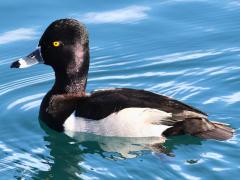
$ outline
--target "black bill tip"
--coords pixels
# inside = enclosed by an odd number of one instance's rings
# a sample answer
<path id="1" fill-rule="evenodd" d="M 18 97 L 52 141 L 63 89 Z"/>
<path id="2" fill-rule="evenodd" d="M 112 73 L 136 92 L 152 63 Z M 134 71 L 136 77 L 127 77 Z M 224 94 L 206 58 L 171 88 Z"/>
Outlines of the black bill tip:
<path id="1" fill-rule="evenodd" d="M 11 68 L 19 68 L 20 66 L 20 65 L 19 61 L 16 61 L 12 63 L 10 67 Z"/>

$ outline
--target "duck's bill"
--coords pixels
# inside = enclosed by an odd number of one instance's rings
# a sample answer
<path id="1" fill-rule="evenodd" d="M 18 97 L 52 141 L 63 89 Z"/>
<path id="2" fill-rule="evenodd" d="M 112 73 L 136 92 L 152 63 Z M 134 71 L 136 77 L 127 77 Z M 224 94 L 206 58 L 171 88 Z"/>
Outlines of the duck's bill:
<path id="1" fill-rule="evenodd" d="M 25 57 L 19 59 L 11 64 L 11 68 L 26 68 L 39 63 L 44 63 L 44 61 L 41 55 L 41 48 L 39 47 L 31 53 Z"/>

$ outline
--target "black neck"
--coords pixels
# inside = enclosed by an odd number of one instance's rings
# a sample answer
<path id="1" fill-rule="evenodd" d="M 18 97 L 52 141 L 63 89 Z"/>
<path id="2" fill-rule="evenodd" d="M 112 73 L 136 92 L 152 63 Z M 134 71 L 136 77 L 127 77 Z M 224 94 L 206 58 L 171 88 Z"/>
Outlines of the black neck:
<path id="1" fill-rule="evenodd" d="M 87 82 L 87 75 L 81 74 L 75 73 L 77 74 L 71 75 L 65 73 L 61 73 L 55 72 L 55 77 L 56 79 L 54 85 L 52 89 L 53 92 L 56 92 L 62 94 L 84 94 Z"/>
<path id="2" fill-rule="evenodd" d="M 57 66 L 53 67 L 53 68 L 55 72 L 55 82 L 53 87 L 51 91 L 55 94 L 55 93 L 62 94 L 73 94 L 84 95 L 85 93 L 86 86 L 89 66 L 89 51 L 87 47 L 86 49 L 81 56 L 77 55 L 74 56 L 74 60 L 71 64 L 67 64 L 66 67 Z"/>

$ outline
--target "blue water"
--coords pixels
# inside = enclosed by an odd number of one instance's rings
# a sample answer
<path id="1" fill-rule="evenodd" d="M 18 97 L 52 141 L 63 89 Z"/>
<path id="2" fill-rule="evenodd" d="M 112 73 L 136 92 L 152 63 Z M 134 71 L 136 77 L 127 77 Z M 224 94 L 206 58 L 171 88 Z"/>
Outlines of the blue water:
<path id="1" fill-rule="evenodd" d="M 236 0 L 209 1 L 205 0 L 150 0 L 115 1 L 93 0 L 86 1 L 72 0 L 44 0 L 38 1 L 24 0 L 0 1 L 0 110 L 0 179 L 171 179 L 237 179 L 240 174 L 240 157 L 239 153 L 240 129 L 240 92 L 239 88 L 240 78 L 240 2 Z M 64 134 L 57 133 L 40 124 L 38 117 L 39 106 L 44 95 L 51 87 L 54 81 L 54 77 L 51 68 L 40 64 L 27 69 L 9 69 L 10 64 L 16 59 L 32 51 L 37 45 L 42 33 L 49 23 L 56 19 L 70 17 L 76 18 L 84 22 L 88 28 L 90 35 L 91 63 L 87 90 L 89 92 L 95 89 L 114 87 L 125 87 L 143 89 L 167 95 L 194 106 L 208 113 L 210 119 L 230 124 L 237 130 L 232 139 L 223 142 L 212 140 L 205 141 L 189 136 L 182 136 L 171 138 L 163 145 L 162 152 L 158 148 L 152 149 L 146 146 L 150 140 L 125 138 L 105 138 L 92 135 L 80 134 L 78 139 L 73 139 Z"/>

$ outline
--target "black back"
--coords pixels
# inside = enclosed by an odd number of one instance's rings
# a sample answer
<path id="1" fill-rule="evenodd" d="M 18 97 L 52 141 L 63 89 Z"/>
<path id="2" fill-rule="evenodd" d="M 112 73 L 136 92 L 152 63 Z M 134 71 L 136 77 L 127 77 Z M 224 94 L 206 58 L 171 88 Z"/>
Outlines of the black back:
<path id="1" fill-rule="evenodd" d="M 121 89 L 105 90 L 93 92 L 88 98 L 83 98 L 77 102 L 76 111 L 76 116 L 84 117 L 90 119 L 98 120 L 103 118 L 109 115 L 114 112 L 117 112 L 125 108 L 137 107 L 140 108 L 152 108 L 161 110 L 170 113 L 177 113 L 185 110 L 195 112 L 206 116 L 206 114 L 197 109 L 180 102 L 180 101 L 175 100 L 168 97 L 150 92 L 149 91 L 132 89 L 123 88 Z"/>

